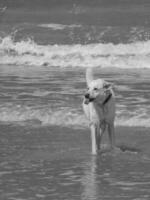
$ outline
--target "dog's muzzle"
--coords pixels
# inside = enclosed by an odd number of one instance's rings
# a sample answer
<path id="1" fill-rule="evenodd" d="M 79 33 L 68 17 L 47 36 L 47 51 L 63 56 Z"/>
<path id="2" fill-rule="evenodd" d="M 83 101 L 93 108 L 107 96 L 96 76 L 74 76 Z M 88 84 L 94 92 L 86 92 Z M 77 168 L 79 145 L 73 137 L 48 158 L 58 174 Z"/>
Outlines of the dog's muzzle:
<path id="1" fill-rule="evenodd" d="M 87 99 L 91 98 L 90 97 L 89 93 L 86 93 L 84 97 Z"/>
<path id="2" fill-rule="evenodd" d="M 90 98 L 90 97 L 89 93 L 86 93 L 84 97 L 85 97 L 84 102 L 85 104 L 89 104 L 90 102 L 94 101 L 94 98 Z"/>

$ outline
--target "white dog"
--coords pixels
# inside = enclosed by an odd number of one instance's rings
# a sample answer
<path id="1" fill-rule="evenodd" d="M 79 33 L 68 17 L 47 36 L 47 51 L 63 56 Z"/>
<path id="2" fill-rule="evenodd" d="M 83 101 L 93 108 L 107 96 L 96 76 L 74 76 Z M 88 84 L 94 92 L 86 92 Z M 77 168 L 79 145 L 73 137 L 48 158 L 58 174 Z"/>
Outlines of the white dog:
<path id="1" fill-rule="evenodd" d="M 95 80 L 93 79 L 92 68 L 88 68 L 86 72 L 86 78 L 88 89 L 84 97 L 83 106 L 83 107 L 85 114 L 89 121 L 91 131 L 92 147 L 92 154 L 96 154 L 100 147 L 103 134 L 104 133 L 106 128 L 108 129 L 108 132 L 111 149 L 115 146 L 115 136 L 114 129 L 115 109 L 115 97 L 114 93 L 112 89 L 112 84 L 101 79 L 97 79 Z"/>

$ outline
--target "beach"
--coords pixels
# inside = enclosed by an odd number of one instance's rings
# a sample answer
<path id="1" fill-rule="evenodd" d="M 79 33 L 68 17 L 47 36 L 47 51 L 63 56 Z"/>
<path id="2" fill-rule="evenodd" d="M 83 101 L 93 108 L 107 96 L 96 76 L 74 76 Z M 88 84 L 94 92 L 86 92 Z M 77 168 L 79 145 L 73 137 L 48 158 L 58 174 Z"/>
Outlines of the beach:
<path id="1" fill-rule="evenodd" d="M 60 4 L 56 1 L 20 1 L 16 0 L 12 1 L 0 1 L 0 7 L 3 12 L 0 16 L 0 159 L 0 200 L 7 200 L 92 200 L 149 200 L 150 196 L 150 117 L 150 34 L 150 13 L 150 3 L 146 0 L 125 1 L 119 0 L 109 1 L 74 1 L 62 0 Z M 89 125 L 82 108 L 82 101 L 87 88 L 85 77 L 87 67 L 93 68 L 95 78 L 101 78 L 113 84 L 116 101 L 115 131 L 116 137 L 116 148 L 111 152 L 109 148 L 107 132 L 105 133 L 102 143 L 102 148 L 95 157 L 91 153 L 91 142 Z"/>

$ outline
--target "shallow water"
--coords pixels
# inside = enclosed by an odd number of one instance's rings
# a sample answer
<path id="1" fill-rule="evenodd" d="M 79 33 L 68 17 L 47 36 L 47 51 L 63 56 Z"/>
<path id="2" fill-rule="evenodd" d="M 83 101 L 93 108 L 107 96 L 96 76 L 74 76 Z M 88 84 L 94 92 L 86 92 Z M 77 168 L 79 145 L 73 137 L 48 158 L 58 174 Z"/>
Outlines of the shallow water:
<path id="1" fill-rule="evenodd" d="M 134 199 L 141 199 L 148 200 L 150 196 L 150 173 L 149 169 L 150 159 L 149 154 L 146 154 L 144 148 L 142 145 L 140 137 L 144 138 L 147 142 L 150 141 L 148 130 L 141 129 L 140 131 L 127 128 L 117 130 L 117 143 L 124 147 L 126 151 L 120 151 L 119 149 L 115 152 L 106 151 L 93 157 L 90 152 L 90 135 L 88 130 L 84 131 L 55 127 L 35 128 L 1 125 L 1 141 L 0 150 L 1 154 L 0 171 L 1 182 L 0 197 L 3 199 L 55 199 Z M 135 142 L 138 143 L 138 150 L 132 151 L 135 147 L 132 147 L 130 135 L 135 138 Z M 149 149 L 149 145 L 147 143 L 147 150 Z"/>
<path id="2" fill-rule="evenodd" d="M 34 122 L 43 125 L 57 125 L 69 127 L 76 127 L 85 128 L 88 124 L 82 110 L 82 101 L 85 91 L 86 93 L 85 73 L 85 69 L 79 68 L 53 68 L 30 66 L 19 67 L 15 66 L 8 66 L 0 66 L 0 81 L 1 85 L 0 92 L 1 96 L 0 101 L 0 112 L 1 110 L 0 121 L 7 123 L 17 123 Z M 150 72 L 148 69 L 134 70 L 111 69 L 97 68 L 95 71 L 95 77 L 97 78 L 101 77 L 113 83 L 116 96 L 117 107 L 116 110 L 116 125 L 129 126 L 140 126 L 149 127 L 149 112 L 150 114 L 149 105 L 149 76 Z"/>

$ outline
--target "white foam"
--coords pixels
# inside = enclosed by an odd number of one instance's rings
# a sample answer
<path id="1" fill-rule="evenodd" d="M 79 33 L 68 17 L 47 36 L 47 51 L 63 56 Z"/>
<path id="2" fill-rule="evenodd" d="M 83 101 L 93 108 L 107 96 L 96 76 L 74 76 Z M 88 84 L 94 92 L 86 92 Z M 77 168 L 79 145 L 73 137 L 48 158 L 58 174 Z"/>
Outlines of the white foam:
<path id="1" fill-rule="evenodd" d="M 149 58 L 150 50 L 150 41 L 142 42 L 138 42 L 127 44 L 121 44 L 115 45 L 110 43 L 106 44 L 98 43 L 100 44 L 91 44 L 83 45 L 79 44 L 65 45 L 40 45 L 36 44 L 33 40 L 22 41 L 18 42 L 14 42 L 10 36 L 0 39 L 0 55 L 1 57 L 0 64 L 22 65 L 43 66 L 48 66 L 53 67 L 57 66 L 64 67 L 94 67 L 98 66 L 103 67 L 113 67 L 129 69 L 134 68 L 150 68 L 150 56 Z"/>
<path id="2" fill-rule="evenodd" d="M 129 86 L 123 85 L 118 85 L 114 87 L 116 88 L 115 89 L 119 90 L 120 91 L 131 91 L 131 88 Z"/>
<path id="3" fill-rule="evenodd" d="M 79 28 L 82 26 L 78 24 L 73 24 L 69 25 L 61 24 L 49 23 L 51 24 L 39 24 L 38 27 L 49 28 L 53 30 L 62 30 L 68 28 Z"/>
<path id="4" fill-rule="evenodd" d="M 25 92 L 19 93 L 19 96 L 29 95 L 30 96 L 34 96 L 37 97 L 35 96 L 39 97 L 43 97 L 48 95 L 52 93 L 48 91 L 43 91 L 45 90 L 41 91 L 43 90 L 37 90 L 33 92 Z"/>
<path id="5" fill-rule="evenodd" d="M 117 126 L 121 126 L 134 127 L 150 127 L 150 118 L 145 118 L 147 119 L 141 118 L 138 116 L 134 116 L 129 118 L 125 117 L 121 117 L 117 118 L 116 123 Z"/>
<path id="6" fill-rule="evenodd" d="M 0 121 L 3 122 L 20 122 L 32 120 L 36 120 L 40 121 L 42 125 L 47 125 L 66 126 L 74 126 L 82 128 L 86 126 L 87 126 L 87 122 L 83 115 L 81 113 L 81 115 L 75 112 L 73 111 L 75 110 L 70 110 L 67 108 L 56 110 L 49 108 L 40 108 L 42 109 L 36 108 L 31 108 L 27 106 L 18 106 L 8 105 L 6 106 L 1 106 L 0 111 L 1 115 L 0 116 Z"/>
<path id="7" fill-rule="evenodd" d="M 12 123 L 28 121 L 33 120 L 38 121 L 43 125 L 52 125 L 66 127 L 72 127 L 77 129 L 81 128 L 82 129 L 88 128 L 88 122 L 84 115 L 83 111 L 81 110 L 77 111 L 76 109 L 65 108 L 53 109 L 49 106 L 50 107 L 44 107 L 38 108 L 40 107 L 35 107 L 8 105 L 2 105 L 0 108 L 0 121 L 9 123 L 8 122 Z M 117 111 L 116 121 L 115 122 L 116 126 L 120 126 L 145 127 L 150 127 L 150 122 L 149 113 L 146 113 L 146 107 L 145 109 L 139 108 L 138 110 L 132 111 L 127 111 L 122 108 L 121 110 Z"/>

